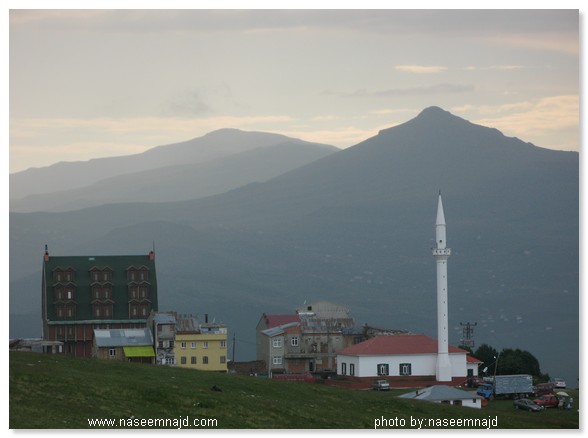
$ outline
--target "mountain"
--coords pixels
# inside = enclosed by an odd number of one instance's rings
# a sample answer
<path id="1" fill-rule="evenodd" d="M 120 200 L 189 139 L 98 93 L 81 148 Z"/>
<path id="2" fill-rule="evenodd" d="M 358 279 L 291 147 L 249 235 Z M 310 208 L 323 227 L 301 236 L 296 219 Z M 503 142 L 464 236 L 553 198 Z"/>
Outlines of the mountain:
<path id="1" fill-rule="evenodd" d="M 217 159 L 253 149 L 278 145 L 284 143 L 295 143 L 309 147 L 309 143 L 278 134 L 242 131 L 235 129 L 222 129 L 188 141 L 155 147 L 140 154 L 96 159 L 80 162 L 61 162 L 48 167 L 27 169 L 10 175 L 10 197 L 11 201 L 34 195 L 65 191 L 88 186 L 117 176 L 133 174 L 170 166 L 205 163 Z M 34 205 L 34 201 L 39 201 L 42 197 L 34 197 L 27 205 Z M 331 146 L 321 145 L 322 148 L 337 150 Z M 77 190 L 72 195 L 80 194 Z"/>
<path id="2" fill-rule="evenodd" d="M 44 243 L 54 254 L 111 254 L 147 252 L 155 240 L 161 309 L 184 309 L 213 315 L 227 323 L 237 337 L 237 360 L 245 360 L 255 355 L 255 326 L 262 312 L 290 313 L 303 302 L 324 299 L 348 306 L 358 325 L 366 323 L 436 336 L 436 286 L 435 263 L 431 253 L 438 191 L 442 189 L 447 227 L 447 241 L 453 252 L 448 262 L 450 342 L 457 345 L 461 337 L 460 322 L 477 323 L 474 336 L 477 345 L 486 342 L 498 349 L 508 347 L 526 349 L 539 358 L 543 371 L 575 382 L 578 376 L 579 344 L 579 158 L 577 153 L 547 150 L 504 135 L 495 129 L 476 125 L 433 106 L 405 123 L 386 130 L 354 146 L 261 183 L 254 183 L 216 196 L 179 202 L 106 205 L 63 213 L 12 213 L 10 219 L 10 304 L 12 313 L 38 312 L 39 304 L 38 280 Z"/>
<path id="3" fill-rule="evenodd" d="M 193 199 L 217 194 L 255 182 L 261 182 L 326 156 L 336 151 L 336 147 L 295 140 L 284 142 L 230 154 L 204 162 L 200 161 L 159 167 L 140 172 L 128 173 L 103 179 L 88 186 L 50 193 L 30 195 L 10 202 L 10 211 L 20 212 L 43 211 L 57 212 L 77 209 L 111 203 L 136 202 L 162 202 Z"/>

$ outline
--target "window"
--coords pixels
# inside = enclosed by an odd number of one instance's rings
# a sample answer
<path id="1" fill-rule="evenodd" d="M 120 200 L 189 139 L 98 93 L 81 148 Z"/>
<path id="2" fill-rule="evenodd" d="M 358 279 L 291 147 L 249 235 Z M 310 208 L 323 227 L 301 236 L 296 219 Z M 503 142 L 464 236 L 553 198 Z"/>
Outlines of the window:
<path id="1" fill-rule="evenodd" d="M 208 347 L 208 341 L 204 341 L 203 344 L 203 348 L 207 349 Z"/>
<path id="2" fill-rule="evenodd" d="M 208 364 L 208 356 L 203 356 L 203 364 Z"/>
<path id="3" fill-rule="evenodd" d="M 355 374 L 355 364 L 351 363 L 349 366 L 349 374 L 352 376 L 356 375 Z"/>
<path id="4" fill-rule="evenodd" d="M 181 364 L 184 365 L 186 364 L 186 358 L 187 357 L 183 356 L 181 358 Z"/>
<path id="5" fill-rule="evenodd" d="M 273 356 L 273 365 L 281 365 L 282 363 L 282 357 L 280 356 Z"/>
<path id="6" fill-rule="evenodd" d="M 226 348 L 226 342 L 225 340 L 221 340 L 220 343 L 220 348 Z"/>
<path id="7" fill-rule="evenodd" d="M 174 365 L 175 362 L 173 357 L 167 357 L 165 360 L 165 364 L 168 365 Z"/>
<path id="8" fill-rule="evenodd" d="M 196 341 L 192 341 L 191 344 L 191 348 L 194 349 L 195 349 L 197 345 Z"/>
<path id="9" fill-rule="evenodd" d="M 109 351 L 109 357 L 112 358 L 116 357 L 116 349 L 114 348 L 110 348 Z"/>
<path id="10" fill-rule="evenodd" d="M 291 340 L 291 346 L 295 346 L 295 347 L 299 345 L 299 338 L 297 337 L 292 337 Z"/>
<path id="11" fill-rule="evenodd" d="M 280 338 L 274 338 L 273 341 L 272 346 L 273 344 L 273 348 L 281 348 L 282 346 L 282 339 Z"/>
<path id="12" fill-rule="evenodd" d="M 181 341 L 181 348 L 184 349 L 186 348 L 186 341 Z"/>
<path id="13" fill-rule="evenodd" d="M 389 375 L 389 365 L 387 364 L 378 364 L 377 367 L 377 375 L 380 376 L 385 376 Z"/>
<path id="14" fill-rule="evenodd" d="M 412 374 L 411 371 L 411 364 L 409 363 L 402 363 L 400 364 L 399 365 L 399 375 L 404 376 L 409 376 Z"/>
<path id="15" fill-rule="evenodd" d="M 197 357 L 195 356 L 191 356 L 191 364 L 197 364 Z"/>
<path id="16" fill-rule="evenodd" d="M 226 362 L 226 356 L 220 356 L 220 362 L 221 364 L 225 364 Z"/>
<path id="17" fill-rule="evenodd" d="M 347 364 L 343 362 L 341 365 L 341 374 L 343 375 L 347 374 Z"/>

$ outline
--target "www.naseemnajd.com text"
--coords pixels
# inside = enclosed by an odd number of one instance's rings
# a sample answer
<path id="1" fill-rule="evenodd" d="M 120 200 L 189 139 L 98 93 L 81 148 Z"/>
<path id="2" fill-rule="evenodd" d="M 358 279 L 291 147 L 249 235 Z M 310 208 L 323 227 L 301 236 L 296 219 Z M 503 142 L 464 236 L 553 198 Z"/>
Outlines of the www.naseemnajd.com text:
<path id="1" fill-rule="evenodd" d="M 119 419 L 104 418 L 98 419 L 88 419 L 88 423 L 90 427 L 123 428 L 174 428 L 178 429 L 187 428 L 203 428 L 218 427 L 218 423 L 217 419 L 211 418 L 198 418 L 190 419 L 187 415 L 186 417 L 170 418 L 135 418 L 135 417 Z"/>
<path id="2" fill-rule="evenodd" d="M 433 428 L 482 428 L 489 429 L 498 427 L 498 417 L 478 418 L 473 419 L 469 418 L 420 418 L 411 416 L 409 420 L 397 417 L 391 418 L 387 418 L 383 417 L 374 419 L 374 429 L 383 428 L 414 428 L 418 429 Z"/>

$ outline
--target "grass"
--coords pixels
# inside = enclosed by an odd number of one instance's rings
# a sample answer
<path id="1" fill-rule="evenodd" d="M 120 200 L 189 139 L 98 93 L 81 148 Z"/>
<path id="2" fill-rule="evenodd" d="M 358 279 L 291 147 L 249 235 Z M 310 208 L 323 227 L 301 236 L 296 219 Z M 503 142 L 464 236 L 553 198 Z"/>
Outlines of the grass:
<path id="1" fill-rule="evenodd" d="M 168 421 L 167 425 L 162 423 L 157 426 L 172 427 L 186 424 L 173 422 L 179 420 L 192 422 L 196 419 L 213 419 L 217 422 L 207 426 L 223 429 L 356 429 L 374 428 L 374 419 L 404 420 L 406 428 L 410 428 L 411 419 L 479 419 L 498 418 L 498 428 L 579 428 L 578 405 L 571 411 L 550 410 L 538 413 L 529 413 L 515 410 L 510 401 L 494 401 L 487 408 L 476 409 L 400 399 L 394 396 L 408 391 L 394 390 L 389 392 L 355 391 L 318 384 L 273 381 L 257 378 L 111 361 L 11 352 L 9 375 L 9 428 L 14 429 L 71 429 L 90 428 L 88 419 L 110 418 L 130 427 L 140 425 L 140 420 L 157 419 Z M 578 391 L 568 391 L 578 403 Z M 221 388 L 221 393 L 210 389 L 215 385 Z M 127 423 L 132 418 L 135 423 Z"/>

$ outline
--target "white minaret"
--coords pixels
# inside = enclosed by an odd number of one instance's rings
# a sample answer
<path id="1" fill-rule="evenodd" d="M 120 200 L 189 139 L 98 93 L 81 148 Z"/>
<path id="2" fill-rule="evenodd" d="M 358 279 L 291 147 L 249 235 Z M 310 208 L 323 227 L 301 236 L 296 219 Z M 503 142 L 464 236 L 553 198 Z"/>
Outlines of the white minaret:
<path id="1" fill-rule="evenodd" d="M 451 252 L 450 248 L 446 248 L 446 227 L 441 195 L 439 191 L 438 205 L 436 221 L 436 246 L 432 251 L 436 260 L 437 280 L 437 312 L 438 334 L 438 350 L 436 368 L 436 380 L 441 382 L 452 380 L 452 370 L 448 352 L 448 302 L 447 279 L 447 260 Z"/>

